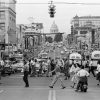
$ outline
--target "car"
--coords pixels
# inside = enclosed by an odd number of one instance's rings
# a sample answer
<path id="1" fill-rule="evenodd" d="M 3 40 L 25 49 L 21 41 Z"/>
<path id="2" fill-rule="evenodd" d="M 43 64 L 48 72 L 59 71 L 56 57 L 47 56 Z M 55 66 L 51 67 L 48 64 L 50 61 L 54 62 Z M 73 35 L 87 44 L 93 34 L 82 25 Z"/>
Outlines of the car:
<path id="1" fill-rule="evenodd" d="M 12 66 L 12 70 L 13 68 L 15 72 L 21 72 L 23 70 L 24 64 L 22 60 L 19 60 L 10 66 Z"/>
<path id="2" fill-rule="evenodd" d="M 16 71 L 19 72 L 23 72 L 23 67 L 16 67 Z"/>
<path id="3" fill-rule="evenodd" d="M 13 70 L 11 66 L 11 62 L 8 60 L 6 60 L 5 63 L 4 67 L 2 69 L 1 74 L 4 75 L 6 74 L 11 75 L 13 72 Z"/>

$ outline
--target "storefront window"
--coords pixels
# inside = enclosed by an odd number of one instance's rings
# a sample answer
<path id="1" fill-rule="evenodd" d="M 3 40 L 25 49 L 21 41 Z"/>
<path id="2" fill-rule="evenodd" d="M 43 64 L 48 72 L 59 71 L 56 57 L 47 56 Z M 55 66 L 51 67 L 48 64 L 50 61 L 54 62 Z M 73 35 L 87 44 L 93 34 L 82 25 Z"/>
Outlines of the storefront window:
<path id="1" fill-rule="evenodd" d="M 0 29 L 4 30 L 5 28 L 5 23 L 0 23 Z"/>
<path id="2" fill-rule="evenodd" d="M 5 2 L 0 2 L 0 7 L 5 7 Z"/>
<path id="3" fill-rule="evenodd" d="M 0 19 L 4 19 L 5 17 L 5 11 L 0 11 Z"/>

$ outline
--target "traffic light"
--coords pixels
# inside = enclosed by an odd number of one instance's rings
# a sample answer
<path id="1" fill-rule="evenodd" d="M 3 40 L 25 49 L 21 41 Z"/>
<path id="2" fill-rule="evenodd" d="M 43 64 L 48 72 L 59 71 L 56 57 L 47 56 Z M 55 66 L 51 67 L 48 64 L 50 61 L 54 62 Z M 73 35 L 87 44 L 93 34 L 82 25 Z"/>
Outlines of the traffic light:
<path id="1" fill-rule="evenodd" d="M 55 10 L 55 5 L 50 5 L 49 8 L 49 13 L 51 18 L 53 18 L 55 13 L 56 13 Z"/>

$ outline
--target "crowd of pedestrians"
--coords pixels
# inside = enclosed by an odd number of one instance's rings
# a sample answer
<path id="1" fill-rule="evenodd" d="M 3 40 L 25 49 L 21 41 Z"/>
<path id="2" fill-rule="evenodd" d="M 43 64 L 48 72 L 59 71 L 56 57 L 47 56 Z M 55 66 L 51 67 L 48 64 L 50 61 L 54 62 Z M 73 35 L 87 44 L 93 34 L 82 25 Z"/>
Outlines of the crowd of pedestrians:
<path id="1" fill-rule="evenodd" d="M 28 61 L 23 62 L 26 64 L 24 64 L 25 66 L 24 71 L 24 75 L 23 79 L 25 83 L 25 87 L 29 87 L 28 76 L 29 75 L 31 77 L 53 77 L 52 80 L 51 84 L 49 86 L 50 88 L 53 88 L 58 79 L 59 81 L 60 79 L 62 89 L 66 88 L 66 87 L 62 79 L 63 79 L 63 75 L 64 76 L 64 80 L 66 80 L 70 79 L 71 83 L 71 87 L 74 88 L 76 88 L 77 91 L 79 87 L 78 85 L 79 83 L 79 77 L 88 76 L 90 75 L 90 71 L 92 73 L 95 78 L 96 76 L 96 78 L 98 81 L 97 85 L 99 85 L 100 83 L 100 61 L 98 60 L 97 66 L 93 66 L 93 61 L 91 60 L 84 61 L 84 60 L 79 63 L 76 61 L 76 63 L 73 59 L 71 63 L 70 63 L 69 59 L 62 59 L 58 58 L 54 59 L 49 58 L 45 60 L 33 59 L 33 58 Z M 27 67 L 29 68 L 27 71 Z"/>
<path id="2" fill-rule="evenodd" d="M 78 91 L 79 77 L 81 76 L 85 76 L 83 75 L 89 76 L 91 72 L 93 74 L 93 78 L 94 76 L 98 81 L 97 85 L 100 85 L 100 61 L 99 59 L 96 66 L 94 62 L 92 61 L 94 60 L 82 60 L 80 64 L 78 61 L 70 60 L 68 58 L 64 59 L 59 58 L 51 59 L 52 58 L 44 59 L 37 59 L 31 58 L 33 59 L 25 60 L 23 61 L 24 65 L 24 67 L 23 74 L 24 72 L 23 80 L 25 83 L 25 87 L 29 87 L 28 76 L 33 77 L 52 77 L 52 81 L 49 85 L 50 88 L 53 88 L 57 81 L 60 80 L 62 89 L 66 88 L 65 83 L 64 85 L 63 79 L 65 80 L 69 80 L 70 78 L 71 84 L 70 86 L 73 88 L 76 88 Z M 3 60 L 1 60 L 0 64 L 0 68 L 4 67 L 4 65 L 5 65 Z M 84 69 L 86 71 L 83 71 L 83 67 Z M 0 78 L 1 80 L 1 76 L 0 74 Z"/>

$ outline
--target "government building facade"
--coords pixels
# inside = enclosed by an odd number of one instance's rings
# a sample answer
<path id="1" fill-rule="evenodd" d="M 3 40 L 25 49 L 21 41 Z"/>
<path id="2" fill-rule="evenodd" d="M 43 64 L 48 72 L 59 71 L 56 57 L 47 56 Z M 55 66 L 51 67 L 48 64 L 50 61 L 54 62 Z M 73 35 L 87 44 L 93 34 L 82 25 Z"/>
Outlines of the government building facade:
<path id="1" fill-rule="evenodd" d="M 100 45 L 99 45 L 100 43 L 98 42 L 100 42 L 98 37 L 100 34 L 100 16 L 80 16 L 80 17 L 76 15 L 75 18 L 74 16 L 71 22 L 71 33 L 73 37 L 73 39 L 72 39 L 74 43 L 76 43 L 78 45 L 79 49 L 83 49 L 82 48 L 80 45 L 80 44 L 83 45 L 87 45 L 88 49 L 92 49 L 90 48 L 95 49 L 99 49 Z"/>

